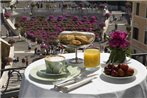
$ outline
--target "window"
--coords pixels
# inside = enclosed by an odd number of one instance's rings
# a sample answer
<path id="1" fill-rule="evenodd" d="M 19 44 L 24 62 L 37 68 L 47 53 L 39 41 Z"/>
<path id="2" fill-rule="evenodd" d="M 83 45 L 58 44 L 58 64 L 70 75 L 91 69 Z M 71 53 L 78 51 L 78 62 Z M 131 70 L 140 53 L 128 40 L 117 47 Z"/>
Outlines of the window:
<path id="1" fill-rule="evenodd" d="M 136 6 L 136 15 L 139 15 L 139 3 L 137 3 Z"/>
<path id="2" fill-rule="evenodd" d="M 147 31 L 145 31 L 144 43 L 147 44 Z"/>
<path id="3" fill-rule="evenodd" d="M 138 40 L 138 35 L 139 29 L 135 27 L 133 29 L 133 38 L 137 40 Z"/>

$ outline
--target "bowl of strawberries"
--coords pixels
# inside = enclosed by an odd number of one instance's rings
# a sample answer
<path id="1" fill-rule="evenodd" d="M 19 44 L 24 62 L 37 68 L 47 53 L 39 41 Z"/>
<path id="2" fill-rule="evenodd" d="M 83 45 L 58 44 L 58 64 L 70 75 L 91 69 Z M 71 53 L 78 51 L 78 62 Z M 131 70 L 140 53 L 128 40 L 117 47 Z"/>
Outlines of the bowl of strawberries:
<path id="1" fill-rule="evenodd" d="M 102 73 L 104 74 L 102 75 L 105 75 L 107 77 L 117 79 L 126 79 L 134 77 L 137 73 L 137 70 L 136 69 L 131 67 L 127 64 L 109 64 L 105 66 Z"/>

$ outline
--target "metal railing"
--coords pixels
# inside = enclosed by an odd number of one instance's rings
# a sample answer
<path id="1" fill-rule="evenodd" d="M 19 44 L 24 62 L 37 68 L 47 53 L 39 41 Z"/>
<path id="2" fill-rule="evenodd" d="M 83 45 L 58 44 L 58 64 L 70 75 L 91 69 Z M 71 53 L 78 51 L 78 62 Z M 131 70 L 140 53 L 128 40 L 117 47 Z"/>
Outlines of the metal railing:
<path id="1" fill-rule="evenodd" d="M 137 60 L 140 61 L 143 65 L 147 66 L 147 53 L 134 53 L 136 54 L 131 54 L 131 56 L 132 58 Z"/>
<path id="2" fill-rule="evenodd" d="M 26 68 L 27 67 L 20 67 L 16 68 L 11 68 L 1 69 L 0 72 L 3 73 L 7 71 L 8 71 L 8 79 L 5 87 L 2 91 L 1 89 L 1 94 L 2 98 L 6 98 L 14 96 L 17 96 L 18 95 L 20 86 L 12 87 L 14 88 L 9 88 L 10 78 L 13 77 L 13 73 L 16 73 L 17 75 L 18 80 L 22 81 L 21 80 L 22 78 L 22 74 L 18 71 L 21 70 L 22 70 Z"/>

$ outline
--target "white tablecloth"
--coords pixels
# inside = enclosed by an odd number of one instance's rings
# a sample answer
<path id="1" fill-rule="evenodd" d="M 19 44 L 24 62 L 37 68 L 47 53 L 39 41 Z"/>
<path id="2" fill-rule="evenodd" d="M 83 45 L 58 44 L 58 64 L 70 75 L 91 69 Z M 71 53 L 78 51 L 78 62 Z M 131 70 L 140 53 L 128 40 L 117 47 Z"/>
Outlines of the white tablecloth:
<path id="1" fill-rule="evenodd" d="M 19 94 L 19 98 L 147 98 L 147 69 L 139 62 L 133 59 L 132 59 L 128 62 L 129 66 L 133 66 L 132 67 L 137 69 L 137 73 L 135 77 L 135 78 L 121 80 L 113 79 L 108 78 L 102 75 L 102 72 L 100 68 L 96 73 L 98 73 L 98 78 L 95 79 L 90 83 L 72 91 L 68 93 L 64 93 L 52 90 L 53 86 L 53 85 L 42 84 L 31 80 L 29 77 L 30 70 L 34 67 L 36 67 L 45 63 L 43 59 L 41 59 L 31 64 L 26 68 L 23 80 L 21 84 L 20 92 Z M 109 56 L 109 54 L 103 53 L 101 53 L 101 64 L 104 64 L 107 60 Z M 65 59 L 74 58 L 75 56 L 75 54 L 71 53 L 72 54 L 62 54 L 67 58 Z M 78 53 L 78 57 L 83 58 L 83 53 Z"/>

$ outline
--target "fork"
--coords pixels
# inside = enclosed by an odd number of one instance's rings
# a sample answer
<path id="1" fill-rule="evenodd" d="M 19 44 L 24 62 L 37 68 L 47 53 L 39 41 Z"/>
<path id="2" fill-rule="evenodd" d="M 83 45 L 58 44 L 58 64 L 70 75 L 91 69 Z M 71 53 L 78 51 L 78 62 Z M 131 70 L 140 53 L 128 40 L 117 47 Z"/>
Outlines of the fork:
<path id="1" fill-rule="evenodd" d="M 66 81 L 64 81 L 54 85 L 54 89 L 58 91 L 59 91 L 64 87 L 78 82 L 84 79 L 98 75 L 96 74 L 87 75 L 83 73 L 81 73 L 81 74 L 73 78 Z"/>
<path id="2" fill-rule="evenodd" d="M 78 76 L 76 76 L 66 79 L 55 84 L 54 87 L 55 90 L 60 90 L 62 88 L 60 87 L 66 86 L 72 84 L 76 82 L 80 79 L 81 75 L 80 73 Z"/>

